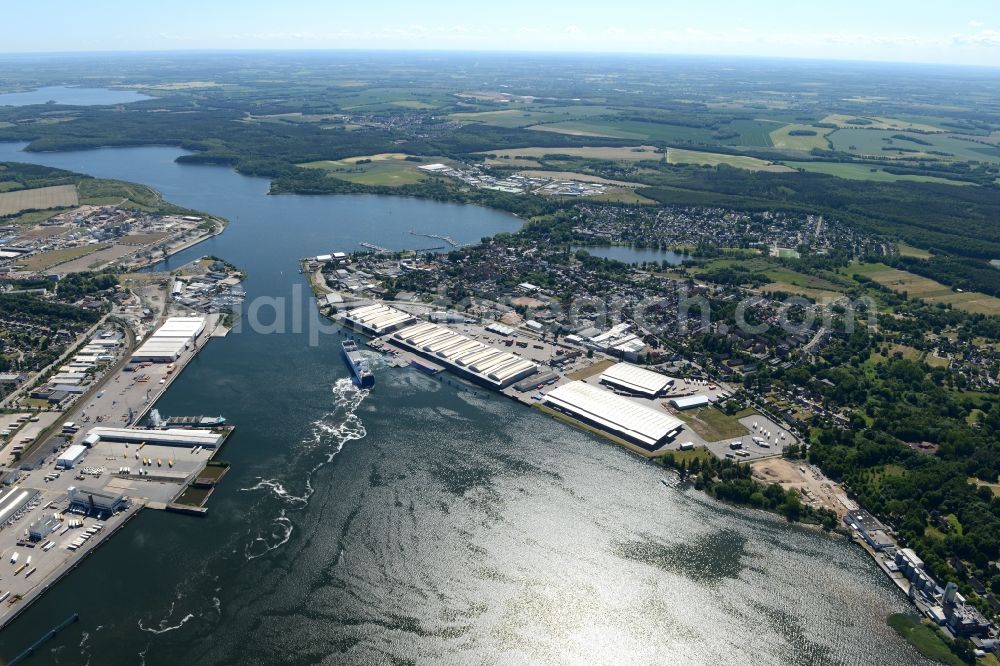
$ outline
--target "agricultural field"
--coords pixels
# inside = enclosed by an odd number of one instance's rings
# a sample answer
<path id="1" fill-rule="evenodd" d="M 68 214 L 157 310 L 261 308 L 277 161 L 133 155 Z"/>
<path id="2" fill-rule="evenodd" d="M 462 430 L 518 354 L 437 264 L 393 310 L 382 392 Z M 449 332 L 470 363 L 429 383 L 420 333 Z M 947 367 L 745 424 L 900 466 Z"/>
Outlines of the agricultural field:
<path id="1" fill-rule="evenodd" d="M 930 303 L 946 303 L 957 309 L 973 313 L 992 315 L 1000 315 L 1000 299 L 977 292 L 957 292 L 934 280 L 876 263 L 855 265 L 850 270 L 852 275 L 863 275 L 888 288 L 899 293 L 904 293 L 908 298 L 920 299 Z"/>
<path id="2" fill-rule="evenodd" d="M 417 167 L 429 162 L 415 162 L 406 160 L 407 155 L 403 153 L 383 153 L 378 155 L 360 156 L 338 160 L 326 160 L 299 164 L 300 167 L 322 169 L 328 172 L 330 176 L 358 184 L 377 186 L 394 186 L 416 184 L 429 177 Z"/>
<path id="3" fill-rule="evenodd" d="M 570 121 L 580 119 L 618 114 L 620 111 L 603 106 L 539 107 L 535 105 L 526 105 L 517 107 L 493 111 L 469 112 L 461 112 L 449 114 L 448 119 L 466 122 L 474 122 L 509 128 L 518 128 L 541 124 Z"/>
<path id="4" fill-rule="evenodd" d="M 611 147 L 531 147 L 489 151 L 484 154 L 497 156 L 493 163 L 510 164 L 507 160 L 513 160 L 521 158 L 534 159 L 542 158 L 548 155 L 564 155 L 586 159 L 630 162 L 637 161 L 659 161 L 663 159 L 663 155 L 658 148 L 648 145 L 639 146 Z"/>
<path id="5" fill-rule="evenodd" d="M 436 108 L 451 102 L 450 96 L 442 92 L 427 92 L 419 89 L 397 88 L 371 88 L 345 94 L 337 100 L 337 104 L 343 111 L 375 110 L 379 108 L 394 107 L 398 108 L 402 102 L 404 108 Z M 411 106 L 415 102 L 423 105 L 419 107 Z"/>
<path id="6" fill-rule="evenodd" d="M 883 169 L 865 164 L 858 164 L 846 162 L 810 162 L 788 161 L 783 163 L 790 167 L 816 173 L 821 173 L 851 180 L 861 180 L 879 182 L 911 181 L 916 182 L 933 182 L 961 186 L 971 186 L 975 183 L 932 176 L 913 174 L 895 174 L 887 172 Z"/>
<path id="7" fill-rule="evenodd" d="M 781 126 L 779 122 L 759 120 L 735 120 L 728 125 L 728 129 L 739 133 L 739 138 L 732 140 L 726 140 L 722 143 L 748 146 L 772 147 L 773 143 L 770 133 L 777 127 Z"/>
<path id="8" fill-rule="evenodd" d="M 737 168 L 753 171 L 784 172 L 790 172 L 794 170 L 787 166 L 753 157 L 696 151 L 676 148 L 668 148 L 667 161 L 671 164 L 691 164 L 713 166 L 723 164 Z"/>
<path id="9" fill-rule="evenodd" d="M 840 129 L 831 133 L 829 137 L 835 150 L 853 153 L 900 159 L 915 159 L 923 157 L 959 161 L 974 161 L 1000 163 L 1000 147 L 981 144 L 942 134 L 929 135 L 923 134 L 905 134 L 901 132 L 888 130 L 854 129 Z M 915 141 L 902 140 L 893 137 L 902 134 L 911 138 Z"/>
<path id="10" fill-rule="evenodd" d="M 643 141 L 659 141 L 669 143 L 719 143 L 713 137 L 713 131 L 708 128 L 689 127 L 640 121 L 588 120 L 576 120 L 528 126 L 527 129 L 565 134 L 576 136 L 587 136 L 632 139 Z"/>
<path id="11" fill-rule="evenodd" d="M 0 193 L 0 217 L 10 216 L 28 210 L 41 210 L 72 207 L 79 204 L 76 185 L 58 185 L 54 186 L 7 192 Z"/>
<path id="12" fill-rule="evenodd" d="M 831 114 L 821 119 L 823 123 L 836 125 L 841 128 L 862 128 L 900 131 L 905 130 L 934 133 L 946 131 L 941 128 L 925 124 L 910 122 L 902 119 L 873 116 L 854 116 L 843 114 Z M 868 123 L 850 122 L 858 119 L 869 121 Z"/>
<path id="13" fill-rule="evenodd" d="M 828 150 L 829 146 L 826 136 L 831 130 L 803 124 L 789 124 L 772 131 L 769 136 L 774 147 L 782 149 L 802 151 L 808 152 L 813 149 Z M 791 135 L 791 131 L 806 131 L 815 132 L 815 135 Z"/>

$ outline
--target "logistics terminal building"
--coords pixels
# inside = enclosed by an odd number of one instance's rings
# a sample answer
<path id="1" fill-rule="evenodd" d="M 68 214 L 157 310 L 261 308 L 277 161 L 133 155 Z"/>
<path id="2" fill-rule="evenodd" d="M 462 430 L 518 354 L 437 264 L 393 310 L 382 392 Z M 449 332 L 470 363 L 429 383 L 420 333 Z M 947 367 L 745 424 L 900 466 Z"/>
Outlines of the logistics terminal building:
<path id="1" fill-rule="evenodd" d="M 344 321 L 354 328 L 373 336 L 380 336 L 391 331 L 414 322 L 415 317 L 398 309 L 380 304 L 361 306 L 348 312 L 344 316 Z"/>
<path id="2" fill-rule="evenodd" d="M 619 392 L 650 398 L 654 398 L 663 394 L 674 383 L 674 379 L 662 374 L 628 363 L 617 363 L 604 371 L 600 378 L 600 382 Z"/>
<path id="3" fill-rule="evenodd" d="M 131 359 L 133 363 L 147 362 L 166 363 L 172 363 L 190 346 L 205 329 L 207 321 L 205 317 L 178 317 L 169 317 L 138 349 L 133 352 Z"/>
<path id="4" fill-rule="evenodd" d="M 457 374 L 494 388 L 501 389 L 538 371 L 538 366 L 533 362 L 511 352 L 501 350 L 480 342 L 440 325 L 429 323 L 417 323 L 393 334 L 393 341 L 420 355 L 442 364 Z"/>
<path id="5" fill-rule="evenodd" d="M 543 398 L 543 404 L 614 435 L 635 443 L 650 451 L 654 450 L 676 438 L 685 424 L 679 419 L 582 381 L 573 381 L 549 391 Z"/>

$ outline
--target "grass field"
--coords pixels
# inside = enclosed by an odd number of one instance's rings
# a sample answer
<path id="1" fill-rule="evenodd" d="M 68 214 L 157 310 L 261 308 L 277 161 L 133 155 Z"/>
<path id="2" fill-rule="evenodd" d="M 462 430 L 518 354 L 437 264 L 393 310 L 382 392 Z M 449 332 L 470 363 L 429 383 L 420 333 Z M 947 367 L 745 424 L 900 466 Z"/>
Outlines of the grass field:
<path id="1" fill-rule="evenodd" d="M 949 666 L 963 666 L 964 662 L 956 655 L 950 649 L 934 629 L 922 623 L 919 619 L 907 614 L 893 614 L 887 619 L 887 623 L 903 638 L 916 648 L 923 656 Z"/>
<path id="2" fill-rule="evenodd" d="M 810 162 L 788 161 L 786 165 L 793 168 L 817 173 L 821 173 L 852 180 L 862 180 L 878 182 L 910 181 L 921 182 L 934 182 L 962 186 L 971 186 L 975 183 L 932 176 L 909 174 L 895 174 L 887 172 L 880 168 L 863 164 L 827 162 Z"/>
<path id="3" fill-rule="evenodd" d="M 568 374 L 567 378 L 571 380 L 583 380 L 595 375 L 602 373 L 616 363 L 614 360 L 606 359 L 594 363 L 591 365 Z"/>
<path id="4" fill-rule="evenodd" d="M 859 117 L 843 114 L 831 114 L 823 118 L 821 122 L 837 125 L 842 128 L 860 128 L 890 130 L 913 130 L 923 132 L 943 132 L 942 128 L 925 124 L 910 122 L 902 119 L 876 116 L 860 116 L 860 118 L 870 121 L 870 124 L 860 124 L 848 122 Z"/>
<path id="5" fill-rule="evenodd" d="M 731 416 L 713 407 L 705 407 L 697 409 L 679 411 L 675 414 L 697 433 L 700 437 L 709 442 L 714 442 L 746 435 L 749 431 L 740 423 L 738 419 L 754 413 L 750 412 L 745 413 L 741 412 Z"/>
<path id="6" fill-rule="evenodd" d="M 76 185 L 60 185 L 54 186 L 0 193 L 0 217 L 11 216 L 26 210 L 38 209 L 39 210 L 70 207 L 78 205 L 78 198 Z"/>
<path id="7" fill-rule="evenodd" d="M 90 244 L 81 246 L 50 251 L 37 254 L 18 261 L 18 265 L 27 270 L 36 271 L 43 271 L 58 265 L 92 254 L 110 246 L 101 244 Z"/>
<path id="8" fill-rule="evenodd" d="M 829 279 L 819 276 L 810 275 L 792 270 L 761 257 L 747 259 L 738 257 L 711 260 L 702 267 L 691 271 L 697 273 L 717 269 L 738 266 L 752 272 L 763 274 L 774 282 L 761 289 L 803 294 L 816 299 L 836 297 L 843 294 L 846 287 L 856 284 L 840 276 L 830 275 Z M 833 280 L 839 280 L 849 284 L 839 284 Z"/>
<path id="9" fill-rule="evenodd" d="M 640 204 L 645 205 L 658 203 L 656 201 L 643 196 L 630 189 L 623 189 L 616 191 L 610 191 L 589 198 L 593 200 L 615 202 L 629 204 Z"/>
<path id="10" fill-rule="evenodd" d="M 770 132 L 770 138 L 774 147 L 790 150 L 809 151 L 814 148 L 825 150 L 830 148 L 825 135 L 831 130 L 802 124 L 789 124 Z M 790 131 L 815 131 L 816 135 L 800 136 L 791 135 Z"/>
<path id="11" fill-rule="evenodd" d="M 676 148 L 668 148 L 667 161 L 671 164 L 692 164 L 714 166 L 725 164 L 732 167 L 754 171 L 783 172 L 790 172 L 794 170 L 787 166 L 753 157 L 696 151 Z"/>
<path id="12" fill-rule="evenodd" d="M 898 252 L 901 256 L 918 258 L 923 259 L 927 259 L 932 256 L 930 252 L 909 245 L 904 242 L 900 241 L 896 244 Z"/>
<path id="13" fill-rule="evenodd" d="M 559 180 L 573 180 L 583 182 L 591 182 L 623 187 L 642 187 L 642 183 L 637 183 L 607 179 L 599 176 L 582 173 L 566 171 L 526 170 L 518 172 L 526 176 L 544 178 L 549 178 Z"/>
<path id="14" fill-rule="evenodd" d="M 407 155 L 403 153 L 384 153 L 374 155 L 353 157 L 340 160 L 326 160 L 299 164 L 299 167 L 323 169 L 331 176 L 354 183 L 377 186 L 393 186 L 414 184 L 426 179 L 429 176 L 417 168 L 426 162 L 412 162 L 405 159 Z M 364 160 L 370 160 L 368 163 L 358 164 Z"/>
<path id="15" fill-rule="evenodd" d="M 612 147 L 531 147 L 488 151 L 484 154 L 495 155 L 499 158 L 510 158 L 499 163 L 515 165 L 520 161 L 514 163 L 515 158 L 522 158 L 537 159 L 549 155 L 565 155 L 587 159 L 631 162 L 636 161 L 659 161 L 664 156 L 653 146 L 644 145 L 640 146 Z"/>
<path id="16" fill-rule="evenodd" d="M 688 142 L 705 143 L 715 142 L 712 130 L 708 129 L 639 121 L 595 120 L 576 120 L 529 126 L 527 129 L 581 136 L 593 136 L 628 139 L 684 143 Z"/>
<path id="17" fill-rule="evenodd" d="M 564 106 L 540 107 L 536 104 L 527 104 L 512 108 L 493 111 L 471 112 L 461 112 L 450 114 L 447 118 L 467 122 L 476 122 L 500 127 L 517 128 L 550 123 L 583 120 L 597 116 L 605 116 L 619 114 L 619 110 L 603 106 Z"/>
<path id="18" fill-rule="evenodd" d="M 922 157 L 938 159 L 965 161 L 1000 162 L 1000 147 L 985 145 L 941 134 L 908 134 L 901 131 L 865 129 L 838 129 L 830 134 L 829 138 L 836 150 L 860 154 L 901 159 L 918 159 Z M 929 144 L 925 145 L 911 141 L 896 139 L 893 135 L 904 135 Z"/>
<path id="19" fill-rule="evenodd" d="M 993 315 L 1000 315 L 1000 299 L 977 292 L 957 292 L 933 280 L 876 263 L 854 265 L 850 269 L 852 275 L 863 275 L 899 293 L 904 293 L 910 298 L 920 299 L 930 303 L 946 303 L 958 309 L 974 313 Z"/>

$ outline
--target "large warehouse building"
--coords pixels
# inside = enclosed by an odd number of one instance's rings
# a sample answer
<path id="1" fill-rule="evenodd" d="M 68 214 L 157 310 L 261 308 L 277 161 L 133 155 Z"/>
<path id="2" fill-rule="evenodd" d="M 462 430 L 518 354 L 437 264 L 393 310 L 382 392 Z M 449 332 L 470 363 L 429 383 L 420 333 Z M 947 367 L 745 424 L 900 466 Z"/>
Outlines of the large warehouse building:
<path id="1" fill-rule="evenodd" d="M 415 322 L 415 317 L 398 309 L 381 304 L 375 304 L 356 308 L 344 314 L 344 321 L 351 326 L 370 335 L 379 336 Z"/>
<path id="2" fill-rule="evenodd" d="M 99 441 L 106 441 L 138 444 L 143 443 L 154 445 L 215 448 L 222 444 L 225 438 L 225 434 L 203 429 L 190 429 L 186 428 L 168 429 L 147 429 L 96 427 L 91 429 L 84 441 L 89 444 L 96 443 L 95 438 Z"/>
<path id="3" fill-rule="evenodd" d="M 170 363 L 175 361 L 185 349 L 189 348 L 204 330 L 206 325 L 206 317 L 178 317 L 169 318 L 138 348 L 133 353 L 131 359 L 134 363 L 145 362 Z"/>
<path id="4" fill-rule="evenodd" d="M 606 370 L 600 377 L 600 382 L 617 391 L 649 398 L 654 398 L 661 395 L 674 383 L 673 379 L 665 375 L 628 363 L 617 363 Z"/>
<path id="5" fill-rule="evenodd" d="M 503 388 L 538 371 L 536 364 L 514 353 L 497 349 L 437 324 L 422 322 L 403 329 L 392 335 L 394 341 L 421 355 L 444 365 L 456 373 L 495 388 Z"/>
<path id="6" fill-rule="evenodd" d="M 638 444 L 648 450 L 653 450 L 674 439 L 685 425 L 679 419 L 582 381 L 574 381 L 553 389 L 544 396 L 543 404 L 610 433 Z"/>

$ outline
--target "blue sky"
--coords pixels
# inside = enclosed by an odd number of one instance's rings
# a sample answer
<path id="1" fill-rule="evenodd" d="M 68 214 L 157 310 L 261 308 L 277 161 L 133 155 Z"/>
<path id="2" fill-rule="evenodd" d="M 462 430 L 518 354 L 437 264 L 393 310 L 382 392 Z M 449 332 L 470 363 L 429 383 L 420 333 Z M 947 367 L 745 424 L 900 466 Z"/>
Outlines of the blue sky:
<path id="1" fill-rule="evenodd" d="M 173 0 L 169 2 L 108 0 L 17 0 L 6 5 L 0 32 L 0 52 L 235 49 L 397 49 L 604 52 L 738 55 L 947 63 L 1000 66 L 1000 0 L 959 0 L 946 3 L 891 0 L 838 0 L 831 2 L 754 0 L 620 0 L 560 2 L 509 0 L 503 2 L 383 1 L 354 2 L 227 0 Z"/>

